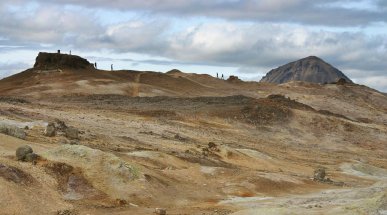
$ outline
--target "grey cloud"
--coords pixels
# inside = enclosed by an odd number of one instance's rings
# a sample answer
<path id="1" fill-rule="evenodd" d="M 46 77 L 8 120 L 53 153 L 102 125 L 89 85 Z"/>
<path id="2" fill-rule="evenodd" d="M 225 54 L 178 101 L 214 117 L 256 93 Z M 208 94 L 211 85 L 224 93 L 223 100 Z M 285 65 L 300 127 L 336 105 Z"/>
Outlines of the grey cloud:
<path id="1" fill-rule="evenodd" d="M 111 8 L 119 10 L 129 11 L 138 10 L 155 14 L 165 14 L 179 16 L 203 16 L 227 19 L 232 20 L 258 21 L 277 22 L 291 22 L 303 24 L 333 26 L 360 26 L 375 22 L 384 22 L 387 18 L 386 7 L 380 7 L 380 5 L 385 5 L 384 1 L 377 2 L 373 2 L 376 7 L 379 6 L 379 11 L 362 10 L 340 7 L 324 6 L 333 3 L 340 3 L 345 4 L 357 1 L 339 0 L 316 0 L 312 1 L 308 0 L 222 0 L 218 1 L 198 0 L 187 0 L 183 1 L 167 0 L 134 0 L 129 2 L 124 0 L 109 1 L 107 0 L 80 1 L 74 0 L 58 0 L 62 4 L 68 4 L 99 8 Z M 39 0 L 42 2 L 53 2 L 46 0 Z"/>
<path id="2" fill-rule="evenodd" d="M 114 52 L 132 52 L 143 53 L 151 55 L 158 55 L 160 50 L 165 48 L 165 34 L 169 28 L 169 22 L 163 20 L 155 21 L 146 21 L 132 20 L 130 21 L 107 26 L 99 31 L 94 33 L 74 36 L 75 37 L 69 39 L 73 43 L 75 47 L 81 48 L 87 50 L 96 50 L 105 49 L 114 50 Z"/>

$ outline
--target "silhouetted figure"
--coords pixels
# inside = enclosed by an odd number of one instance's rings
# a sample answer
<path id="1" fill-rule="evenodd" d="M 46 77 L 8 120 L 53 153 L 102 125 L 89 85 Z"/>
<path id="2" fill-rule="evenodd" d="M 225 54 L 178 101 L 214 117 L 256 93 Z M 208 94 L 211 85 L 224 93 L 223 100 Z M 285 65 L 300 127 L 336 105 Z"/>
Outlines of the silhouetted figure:
<path id="1" fill-rule="evenodd" d="M 111 64 L 111 71 L 113 71 L 113 64 Z"/>
<path id="2" fill-rule="evenodd" d="M 219 78 L 218 73 L 216 73 L 217 78 Z"/>
<path id="3" fill-rule="evenodd" d="M 71 49 L 69 53 L 71 56 Z"/>
<path id="4" fill-rule="evenodd" d="M 222 73 L 221 79 L 224 80 L 224 75 Z"/>
<path id="5" fill-rule="evenodd" d="M 58 50 L 57 53 L 60 54 L 60 50 Z"/>
<path id="6" fill-rule="evenodd" d="M 97 63 L 95 61 L 94 65 L 97 70 Z"/>

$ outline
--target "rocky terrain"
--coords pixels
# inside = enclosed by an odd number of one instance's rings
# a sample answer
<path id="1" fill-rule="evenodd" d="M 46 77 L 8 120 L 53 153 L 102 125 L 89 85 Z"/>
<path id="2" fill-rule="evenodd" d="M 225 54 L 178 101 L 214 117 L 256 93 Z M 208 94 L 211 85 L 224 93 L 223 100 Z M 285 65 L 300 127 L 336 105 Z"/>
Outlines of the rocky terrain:
<path id="1" fill-rule="evenodd" d="M 349 83 L 353 82 L 343 73 L 339 70 L 321 59 L 315 56 L 311 56 L 287 64 L 279 67 L 268 72 L 266 76 L 261 79 L 261 82 L 275 83 L 279 84 L 288 82 L 293 81 L 300 81 L 316 83 L 324 84 L 325 83 L 332 83 L 336 82 L 340 80 Z"/>
<path id="2" fill-rule="evenodd" d="M 387 96 L 370 88 L 346 82 L 326 84 L 291 82 L 277 85 L 268 83 L 244 82 L 236 78 L 231 81 L 217 79 L 210 76 L 185 73 L 177 70 L 166 73 L 135 71 L 101 71 L 84 62 L 85 67 L 73 67 L 78 61 L 76 56 L 66 56 L 66 62 L 54 56 L 37 57 L 36 67 L 0 81 L 0 192 L 0 214 L 59 214 L 63 215 L 88 214 L 196 214 L 200 215 L 295 214 L 387 214 Z"/>

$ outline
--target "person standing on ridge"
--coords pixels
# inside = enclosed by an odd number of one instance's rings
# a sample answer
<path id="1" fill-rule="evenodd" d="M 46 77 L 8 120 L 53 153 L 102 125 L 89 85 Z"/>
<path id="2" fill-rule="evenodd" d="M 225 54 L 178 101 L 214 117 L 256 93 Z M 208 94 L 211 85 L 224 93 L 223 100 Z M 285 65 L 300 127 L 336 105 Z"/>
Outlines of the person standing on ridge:
<path id="1" fill-rule="evenodd" d="M 111 64 L 111 71 L 113 71 L 113 64 Z"/>

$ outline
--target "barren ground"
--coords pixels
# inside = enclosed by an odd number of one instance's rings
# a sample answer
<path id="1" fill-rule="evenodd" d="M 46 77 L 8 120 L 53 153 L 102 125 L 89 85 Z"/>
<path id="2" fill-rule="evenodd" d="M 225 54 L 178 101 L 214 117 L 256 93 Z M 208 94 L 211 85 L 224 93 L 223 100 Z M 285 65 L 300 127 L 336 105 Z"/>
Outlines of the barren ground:
<path id="1" fill-rule="evenodd" d="M 146 86 L 137 76 L 137 82 L 131 84 L 130 92 L 99 95 L 85 95 L 86 89 L 80 94 L 71 93 L 61 96 L 38 95 L 36 90 L 27 97 L 15 90 L 0 99 L 0 122 L 23 128 L 28 125 L 26 141 L 0 133 L 0 200 L 1 214 L 152 214 L 155 208 L 167 208 L 167 214 L 381 214 L 387 214 L 387 99 L 385 95 L 362 86 L 314 85 L 295 83 L 276 86 L 268 85 L 218 83 L 229 91 L 211 91 L 214 97 L 199 97 L 179 95 L 175 97 L 131 97 L 133 93 L 140 96 L 151 86 L 150 81 Z M 63 120 L 67 124 L 80 130 L 80 138 L 76 145 L 64 144 L 67 140 L 60 132 L 54 137 L 45 137 L 43 133 L 46 125 L 55 119 Z M 36 165 L 15 160 L 15 151 L 18 147 L 29 144 L 40 157 Z M 314 169 L 324 166 L 332 183 L 325 183 L 312 180 Z M 202 76 L 193 76 L 188 78 L 204 87 L 218 82 Z M 164 95 L 168 90 L 162 87 L 162 91 L 147 91 L 149 96 Z M 266 97 L 271 94 L 281 94 L 292 99 L 276 96 Z M 89 82 L 76 82 L 84 86 Z"/>

